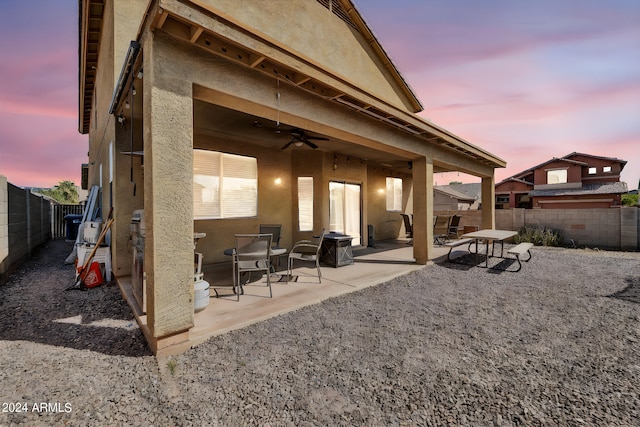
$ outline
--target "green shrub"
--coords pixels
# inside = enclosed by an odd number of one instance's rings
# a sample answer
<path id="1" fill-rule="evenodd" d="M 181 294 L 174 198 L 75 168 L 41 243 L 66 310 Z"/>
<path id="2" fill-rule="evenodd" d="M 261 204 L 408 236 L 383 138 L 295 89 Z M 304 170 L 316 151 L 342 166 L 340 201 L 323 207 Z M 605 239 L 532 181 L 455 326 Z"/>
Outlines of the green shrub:
<path id="1" fill-rule="evenodd" d="M 638 196 L 640 195 L 636 194 L 623 194 L 621 199 L 624 206 L 635 206 L 639 201 Z"/>
<path id="2" fill-rule="evenodd" d="M 535 226 L 526 226 L 522 227 L 514 238 L 515 243 L 529 242 L 537 246 L 560 246 L 562 239 L 560 231 L 554 231 L 553 229 L 545 227 L 541 225 Z"/>

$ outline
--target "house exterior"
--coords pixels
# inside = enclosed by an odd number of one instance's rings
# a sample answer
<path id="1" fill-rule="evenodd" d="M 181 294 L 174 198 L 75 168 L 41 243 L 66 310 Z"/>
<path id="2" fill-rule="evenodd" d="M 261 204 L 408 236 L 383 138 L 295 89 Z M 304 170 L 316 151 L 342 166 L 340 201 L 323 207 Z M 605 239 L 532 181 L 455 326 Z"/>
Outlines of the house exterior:
<path id="1" fill-rule="evenodd" d="M 457 210 L 476 210 L 480 208 L 481 204 L 481 187 L 479 183 L 470 183 L 466 184 L 458 184 L 440 185 L 434 186 L 434 211 Z"/>
<path id="2" fill-rule="evenodd" d="M 581 208 L 608 208 L 621 206 L 621 195 L 627 192 L 627 184 L 620 181 L 620 174 L 627 161 L 611 157 L 604 157 L 574 152 L 560 158 L 554 158 L 510 177 L 497 184 L 495 192 L 496 200 L 496 208 L 572 209 Z"/>
<path id="3" fill-rule="evenodd" d="M 206 263 L 229 262 L 223 250 L 234 246 L 234 234 L 257 232 L 260 223 L 283 224 L 281 246 L 291 248 L 294 242 L 324 230 L 344 232 L 354 237 L 354 244 L 364 244 L 368 224 L 377 227 L 377 239 L 396 238 L 401 228 L 400 212 L 414 213 L 414 256 L 417 263 L 426 264 L 432 252 L 433 173 L 458 171 L 479 177 L 484 200 L 494 200 L 494 169 L 507 166 L 503 160 L 417 115 L 422 106 L 350 0 L 190 0 L 80 0 L 79 131 L 89 135 L 89 157 L 85 171 L 87 186 L 100 185 L 102 213 L 113 209 L 115 220 L 110 236 L 113 271 L 117 278 L 132 275 L 130 225 L 133 211 L 142 209 L 145 226 L 144 257 L 146 303 L 133 311 L 146 313 L 145 333 L 153 351 L 187 333 L 194 325 L 193 253 L 195 232 L 207 234 L 196 244 Z M 495 222 L 493 205 L 487 202 L 482 210 L 482 226 L 492 228 Z"/>

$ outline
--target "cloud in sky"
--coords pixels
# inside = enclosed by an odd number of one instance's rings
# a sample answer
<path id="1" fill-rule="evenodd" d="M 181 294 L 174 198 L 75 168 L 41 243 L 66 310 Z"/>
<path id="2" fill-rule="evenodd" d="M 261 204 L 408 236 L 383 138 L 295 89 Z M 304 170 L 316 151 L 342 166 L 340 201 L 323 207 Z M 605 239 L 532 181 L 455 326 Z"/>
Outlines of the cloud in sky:
<path id="1" fill-rule="evenodd" d="M 54 2 L 43 0 L 25 2 L 16 0 L 4 1 L 0 2 L 0 58 L 0 122 L 0 174 L 7 176 L 11 183 L 22 186 L 50 187 L 63 180 L 70 180 L 80 184 L 80 164 L 87 161 L 88 138 L 78 133 L 78 48 L 77 1 L 64 0 Z"/>
<path id="2" fill-rule="evenodd" d="M 465 139 L 507 160 L 507 168 L 495 171 L 498 181 L 554 157 L 560 157 L 575 151 L 620 158 L 629 161 L 621 177 L 632 188 L 637 188 L 640 173 L 640 54 L 640 3 L 634 0 L 578 0 L 522 2 L 503 0 L 487 0 L 479 4 L 470 0 L 395 1 L 393 5 L 381 0 L 355 0 L 357 7 L 426 108 L 421 114 Z M 446 173 L 438 183 L 448 183 Z M 478 180 L 473 177 L 465 177 L 465 181 Z"/>
<path id="3" fill-rule="evenodd" d="M 628 161 L 621 178 L 635 189 L 640 176 L 640 9 L 638 0 L 540 0 L 533 2 L 452 0 L 355 0 L 356 6 L 426 108 L 421 114 L 470 142 L 506 160 L 508 168 L 495 171 L 497 181 L 554 157 L 563 156 L 574 151 L 621 158 Z M 0 5 L 0 102 L 0 174 L 7 175 L 13 184 L 28 186 L 51 186 L 64 179 L 80 182 L 80 164 L 87 161 L 87 136 L 78 134 L 77 49 L 77 0 L 1 0 Z"/>

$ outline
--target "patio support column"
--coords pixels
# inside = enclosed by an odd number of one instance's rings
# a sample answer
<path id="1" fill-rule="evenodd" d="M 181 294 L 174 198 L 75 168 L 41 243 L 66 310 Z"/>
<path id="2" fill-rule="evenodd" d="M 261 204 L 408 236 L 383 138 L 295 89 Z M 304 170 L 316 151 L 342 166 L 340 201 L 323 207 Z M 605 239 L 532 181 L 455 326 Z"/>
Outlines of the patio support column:
<path id="1" fill-rule="evenodd" d="M 433 164 L 425 158 L 413 160 L 413 232 L 413 252 L 415 260 L 419 264 L 427 264 L 433 244 L 433 168 Z"/>
<path id="2" fill-rule="evenodd" d="M 145 256 L 145 269 L 147 276 L 147 325 L 154 342 L 149 343 L 157 350 L 164 346 L 160 342 L 181 341 L 187 338 L 173 335 L 188 331 L 194 324 L 193 253 L 193 106 L 191 81 L 171 74 L 176 71 L 160 65 L 170 63 L 171 49 L 163 49 L 163 44 L 147 43 L 144 50 L 144 124 L 144 203 L 146 227 Z"/>
<path id="3" fill-rule="evenodd" d="M 491 176 L 482 178 L 481 184 L 482 210 L 482 222 L 481 229 L 491 229 L 495 228 L 495 181 L 493 173 Z"/>

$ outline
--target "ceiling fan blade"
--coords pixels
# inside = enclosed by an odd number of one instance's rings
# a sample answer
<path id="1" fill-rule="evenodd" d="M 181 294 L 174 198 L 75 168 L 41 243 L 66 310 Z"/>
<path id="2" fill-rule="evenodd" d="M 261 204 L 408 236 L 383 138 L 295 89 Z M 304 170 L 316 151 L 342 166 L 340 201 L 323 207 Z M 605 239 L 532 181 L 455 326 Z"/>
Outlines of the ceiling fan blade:
<path id="1" fill-rule="evenodd" d="M 313 149 L 317 149 L 318 147 L 317 145 L 311 142 L 306 139 L 307 140 L 302 141 Z"/>
<path id="2" fill-rule="evenodd" d="M 323 137 L 307 137 L 304 139 L 309 140 L 329 140 L 329 138 Z"/>
<path id="3" fill-rule="evenodd" d="M 282 150 L 283 150 L 289 147 L 289 146 L 295 142 L 296 141 L 292 140 L 291 141 L 284 145 L 281 149 Z"/>

